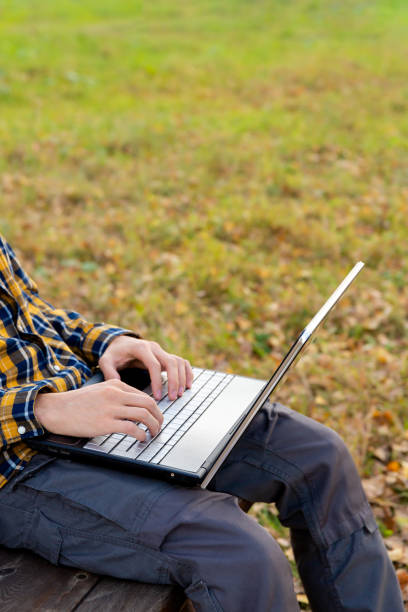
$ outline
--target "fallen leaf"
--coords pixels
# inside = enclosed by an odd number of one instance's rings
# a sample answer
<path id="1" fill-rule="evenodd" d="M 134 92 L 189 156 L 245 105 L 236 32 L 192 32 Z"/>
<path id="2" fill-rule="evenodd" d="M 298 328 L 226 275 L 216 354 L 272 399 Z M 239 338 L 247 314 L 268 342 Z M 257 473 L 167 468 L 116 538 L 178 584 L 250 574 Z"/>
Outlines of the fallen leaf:
<path id="1" fill-rule="evenodd" d="M 249 320 L 242 317 L 237 317 L 236 320 L 236 324 L 242 331 L 246 331 L 247 330 L 251 327 L 251 323 Z"/>
<path id="2" fill-rule="evenodd" d="M 405 546 L 400 537 L 396 536 L 392 536 L 385 539 L 385 544 L 388 551 L 388 554 L 391 561 L 401 563 L 408 564 L 408 550 L 407 546 Z"/>
<path id="3" fill-rule="evenodd" d="M 388 450 L 382 447 L 377 448 L 372 450 L 372 455 L 377 459 L 384 463 L 387 461 L 389 454 Z"/>
<path id="4" fill-rule="evenodd" d="M 399 462 L 394 460 L 395 461 L 390 461 L 387 465 L 387 470 L 391 472 L 397 472 L 399 471 L 401 466 L 400 466 Z"/>
<path id="5" fill-rule="evenodd" d="M 402 591 L 405 587 L 407 587 L 408 585 L 408 572 L 404 569 L 398 569 L 396 573 Z"/>
<path id="6" fill-rule="evenodd" d="M 385 477 L 381 474 L 371 478 L 362 480 L 363 487 L 368 499 L 370 500 L 379 497 L 383 494 L 385 487 Z"/>
<path id="7" fill-rule="evenodd" d="M 374 354 L 378 363 L 381 364 L 388 364 L 393 358 L 393 357 L 389 351 L 388 351 L 383 347 L 379 346 L 374 350 Z"/>
<path id="8" fill-rule="evenodd" d="M 375 410 L 372 415 L 375 420 L 379 423 L 385 425 L 393 422 L 393 416 L 391 412 L 387 410 L 383 411 L 377 410 Z"/>

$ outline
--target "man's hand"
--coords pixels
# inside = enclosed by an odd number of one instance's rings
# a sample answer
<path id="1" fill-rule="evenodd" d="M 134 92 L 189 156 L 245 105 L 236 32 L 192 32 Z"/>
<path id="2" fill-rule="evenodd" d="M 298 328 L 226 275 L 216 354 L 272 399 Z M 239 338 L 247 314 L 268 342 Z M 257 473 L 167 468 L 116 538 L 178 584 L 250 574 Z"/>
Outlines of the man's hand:
<path id="1" fill-rule="evenodd" d="M 34 410 L 37 419 L 44 428 L 53 433 L 81 437 L 90 437 L 118 432 L 130 435 L 139 440 L 144 440 L 146 436 L 145 432 L 135 423 L 139 422 L 143 423 L 148 427 L 153 437 L 158 433 L 163 421 L 163 417 L 155 402 L 150 396 L 119 380 L 110 380 L 98 384 L 86 386 L 71 391 L 56 393 L 39 393 L 36 399 Z"/>
<path id="2" fill-rule="evenodd" d="M 114 339 L 105 351 L 99 361 L 99 366 L 103 373 L 106 380 L 115 379 L 120 380 L 120 369 L 127 367 L 139 367 L 147 369 L 150 375 L 152 388 L 154 397 L 158 400 L 162 398 L 161 379 L 161 372 L 166 370 L 168 379 L 168 397 L 173 400 L 182 395 L 186 387 L 190 389 L 193 379 L 193 373 L 189 362 L 182 358 L 164 351 L 158 343 L 122 335 Z"/>
<path id="3" fill-rule="evenodd" d="M 167 371 L 168 379 L 168 394 L 170 399 L 174 400 L 183 393 L 186 387 L 191 387 L 193 376 L 192 370 L 188 361 L 166 352 L 155 342 L 147 341 L 127 336 L 119 336 L 112 341 L 100 359 L 99 364 L 106 381 L 95 385 L 90 385 L 70 391 L 57 393 L 38 393 L 34 410 L 37 419 L 44 428 L 53 433 L 81 437 L 90 437 L 118 432 L 133 436 L 139 440 L 144 440 L 146 434 L 136 423 L 145 423 L 153 437 L 158 434 L 164 418 L 154 400 L 150 396 L 120 380 L 120 369 L 127 367 L 142 367 L 149 371 L 153 393 L 157 400 L 162 396 L 161 381 L 161 371 Z"/>

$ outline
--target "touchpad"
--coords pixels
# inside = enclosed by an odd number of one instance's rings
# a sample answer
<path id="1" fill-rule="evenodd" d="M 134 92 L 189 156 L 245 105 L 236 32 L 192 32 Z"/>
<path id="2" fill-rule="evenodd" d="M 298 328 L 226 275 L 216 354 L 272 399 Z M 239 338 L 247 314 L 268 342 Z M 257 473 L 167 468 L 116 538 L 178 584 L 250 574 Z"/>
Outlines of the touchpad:
<path id="1" fill-rule="evenodd" d="M 143 369 L 139 368 L 127 368 L 119 371 L 122 381 L 138 389 L 143 390 L 150 385 L 150 376 L 148 370 Z"/>

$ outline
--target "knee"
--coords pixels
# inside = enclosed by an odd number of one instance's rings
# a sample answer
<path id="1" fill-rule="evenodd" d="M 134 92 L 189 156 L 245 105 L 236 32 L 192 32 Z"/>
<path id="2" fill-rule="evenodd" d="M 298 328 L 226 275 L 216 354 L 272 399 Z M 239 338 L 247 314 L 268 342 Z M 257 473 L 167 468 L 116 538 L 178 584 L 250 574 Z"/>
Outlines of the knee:
<path id="1" fill-rule="evenodd" d="M 338 504 L 342 505 L 347 500 L 352 499 L 360 504 L 364 502 L 365 498 L 362 489 L 360 477 L 352 457 L 346 445 L 340 436 L 336 432 L 326 427 L 322 426 L 320 443 L 316 448 L 317 463 L 313 472 L 309 476 L 314 484 L 315 490 L 319 492 L 320 499 L 325 493 L 329 496 L 333 504 L 336 499 Z"/>
<path id="2" fill-rule="evenodd" d="M 244 609 L 277 610 L 288 610 L 297 609 L 294 593 L 292 570 L 288 561 L 278 544 L 263 527 L 256 523 L 254 528 L 248 528 L 240 532 L 240 550 L 236 557 L 240 564 L 234 576 L 239 576 L 245 587 L 245 596 L 250 603 L 251 609 L 248 604 Z"/>
<path id="3" fill-rule="evenodd" d="M 223 496 L 218 503 L 218 508 L 215 498 L 205 518 L 201 514 L 201 519 L 205 524 L 205 531 L 208 545 L 212 542 L 222 550 L 228 560 L 229 571 L 237 575 L 247 576 L 248 570 L 251 575 L 258 576 L 267 574 L 279 577 L 286 573 L 291 575 L 290 565 L 280 547 L 267 530 L 263 527 L 252 517 L 242 511 L 232 497 Z"/>
<path id="4" fill-rule="evenodd" d="M 275 578 L 279 581 L 292 580 L 291 568 L 287 559 L 279 545 L 268 532 L 253 519 L 247 516 L 247 525 L 241 525 L 236 535 L 236 541 L 239 542 L 239 550 L 235 558 L 242 564 L 243 575 L 250 575 L 256 578 L 263 576 L 267 576 L 272 582 Z"/>
<path id="5" fill-rule="evenodd" d="M 350 453 L 343 439 L 334 431 L 328 427 L 322 426 L 323 432 L 321 443 L 321 456 L 324 462 L 328 464 L 330 471 L 338 471 L 347 473 L 350 469 L 354 473 L 356 469 Z"/>
<path id="6" fill-rule="evenodd" d="M 236 522 L 218 526 L 217 545 L 206 546 L 205 557 L 201 555 L 195 566 L 195 585 L 198 579 L 204 582 L 211 597 L 218 602 L 219 608 L 228 612 L 246 612 L 250 610 L 296 610 L 296 605 L 291 568 L 285 556 L 277 543 L 264 528 L 259 525 L 255 520 L 239 511 L 243 515 L 236 517 Z"/>
<path id="7" fill-rule="evenodd" d="M 279 546 L 265 529 L 252 518 L 240 510 L 232 497 L 216 493 L 202 492 L 200 512 L 192 514 L 186 522 L 186 516 L 178 530 L 167 537 L 164 550 L 171 558 L 180 557 L 184 561 L 171 571 L 177 571 L 177 581 L 184 586 L 188 584 L 193 585 L 204 582 L 211 595 L 215 597 L 223 610 L 272 610 L 277 601 L 293 601 L 293 583 L 290 565 Z M 281 609 L 293 609 L 289 605 Z"/>

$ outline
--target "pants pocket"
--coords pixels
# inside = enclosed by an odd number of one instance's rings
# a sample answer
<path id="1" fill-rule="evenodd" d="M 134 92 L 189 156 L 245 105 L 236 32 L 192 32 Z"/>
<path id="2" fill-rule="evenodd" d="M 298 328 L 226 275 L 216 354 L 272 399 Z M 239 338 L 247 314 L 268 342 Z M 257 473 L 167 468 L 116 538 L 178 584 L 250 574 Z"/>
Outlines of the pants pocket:
<path id="1" fill-rule="evenodd" d="M 35 510 L 32 517 L 31 528 L 27 537 L 27 541 L 24 546 L 40 555 L 55 565 L 57 565 L 59 560 L 62 542 L 62 536 L 60 527 L 39 510 Z"/>
<path id="2" fill-rule="evenodd" d="M 83 464 L 57 458 L 51 463 L 41 465 L 42 469 L 34 469 L 18 482 L 20 494 L 26 494 L 31 500 L 32 504 L 44 510 L 48 507 L 50 517 L 52 506 L 57 512 L 57 506 L 63 512 L 66 508 L 82 510 L 89 517 L 99 517 L 137 537 L 156 500 L 163 492 L 172 487 L 171 484 L 100 466 Z"/>

